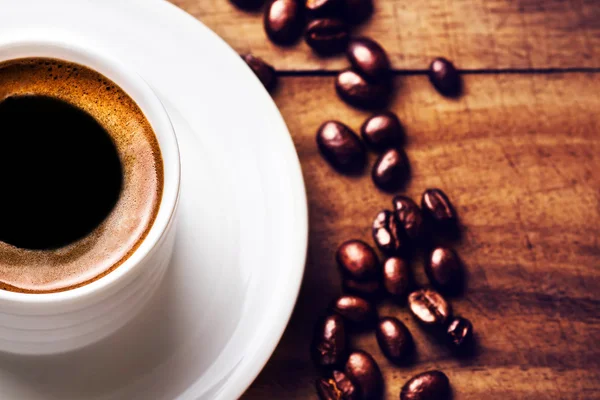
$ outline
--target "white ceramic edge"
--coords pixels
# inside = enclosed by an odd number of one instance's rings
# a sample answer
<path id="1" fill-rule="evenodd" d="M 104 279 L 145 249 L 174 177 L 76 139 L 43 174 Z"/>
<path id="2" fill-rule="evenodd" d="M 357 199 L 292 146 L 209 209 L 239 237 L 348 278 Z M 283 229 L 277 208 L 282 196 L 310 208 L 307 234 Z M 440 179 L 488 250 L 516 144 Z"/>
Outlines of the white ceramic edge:
<path id="1" fill-rule="evenodd" d="M 21 306 L 34 311 L 42 307 L 46 309 L 81 302 L 102 294 L 132 274 L 148 256 L 165 233 L 170 221 L 174 218 L 180 191 L 180 180 L 181 168 L 177 140 L 166 110 L 154 92 L 140 76 L 110 56 L 96 51 L 90 51 L 88 45 L 58 32 L 51 34 L 47 32 L 16 33 L 15 37 L 2 37 L 0 44 L 0 53 L 20 47 L 31 48 L 42 45 L 59 50 L 78 53 L 83 58 L 89 61 L 86 65 L 97 70 L 118 84 L 125 92 L 129 94 L 142 110 L 155 131 L 162 155 L 164 167 L 164 182 L 163 193 L 157 216 L 147 236 L 135 252 L 120 266 L 102 278 L 81 287 L 56 293 L 31 294 L 6 291 L 0 291 L 0 305 Z M 29 56 L 44 56 L 44 53 L 30 53 Z M 24 53 L 19 56 L 6 58 L 19 58 L 28 56 Z M 52 53 L 46 53 L 47 57 L 52 57 Z"/>
<path id="2" fill-rule="evenodd" d="M 281 146 L 286 152 L 290 158 L 289 169 L 293 172 L 289 177 L 295 200 L 295 219 L 297 226 L 291 228 L 295 236 L 290 237 L 290 242 L 297 243 L 294 254 L 289 256 L 291 260 L 297 260 L 297 264 L 290 269 L 293 273 L 287 274 L 287 283 L 278 285 L 286 290 L 278 299 L 279 309 L 271 320 L 272 324 L 267 335 L 262 337 L 262 343 L 251 353 L 246 353 L 243 359 L 253 359 L 252 363 L 241 362 L 228 379 L 224 389 L 220 390 L 215 398 L 221 400 L 237 399 L 248 389 L 267 363 L 281 339 L 290 319 L 296 303 L 303 279 L 307 257 L 308 245 L 308 210 L 306 190 L 301 168 L 300 161 L 287 126 L 279 110 L 262 85 L 235 51 L 222 39 L 198 20 L 180 8 L 164 0 L 155 0 L 159 3 L 172 8 L 181 15 L 181 21 L 189 25 L 200 24 L 219 42 L 231 53 L 233 62 L 238 62 L 250 72 L 249 76 L 254 76 L 257 91 L 262 91 L 269 102 L 273 115 L 277 116 L 277 124 L 282 134 L 277 136 Z M 281 290 L 272 295 L 275 299 Z"/>

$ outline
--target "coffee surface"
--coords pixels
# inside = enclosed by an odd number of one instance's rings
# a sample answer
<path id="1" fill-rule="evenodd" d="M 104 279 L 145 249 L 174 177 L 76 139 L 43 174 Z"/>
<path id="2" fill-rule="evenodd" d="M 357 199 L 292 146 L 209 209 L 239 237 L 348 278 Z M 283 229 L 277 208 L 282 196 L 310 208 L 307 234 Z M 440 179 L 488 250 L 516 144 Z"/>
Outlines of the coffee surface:
<path id="1" fill-rule="evenodd" d="M 163 169 L 162 160 L 154 132 L 140 109 L 128 95 L 114 83 L 99 73 L 80 65 L 53 59 L 31 58 L 0 63 L 0 163 L 3 195 L 0 201 L 0 288 L 20 292 L 51 292 L 65 290 L 91 282 L 115 269 L 133 253 L 150 229 L 158 211 L 163 187 Z"/>
<path id="2" fill-rule="evenodd" d="M 116 147 L 108 134 L 97 121 L 88 114 L 65 102 L 51 97 L 28 95 L 8 97 L 0 103 L 0 171 L 10 171 L 3 174 L 2 185 L 4 195 L 0 197 L 0 241 L 25 249 L 49 249 L 63 247 L 84 237 L 99 225 L 112 210 L 119 197 L 122 184 L 122 170 Z"/>

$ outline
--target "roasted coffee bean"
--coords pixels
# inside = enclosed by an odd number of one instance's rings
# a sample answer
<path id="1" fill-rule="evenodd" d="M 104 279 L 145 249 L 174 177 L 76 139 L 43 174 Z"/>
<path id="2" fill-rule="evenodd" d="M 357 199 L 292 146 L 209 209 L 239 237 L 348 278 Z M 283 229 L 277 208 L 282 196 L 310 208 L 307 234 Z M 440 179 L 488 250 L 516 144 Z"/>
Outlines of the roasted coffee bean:
<path id="1" fill-rule="evenodd" d="M 362 400 L 371 400 L 380 399 L 383 391 L 383 378 L 380 370 L 376 362 L 371 355 L 363 351 L 353 351 L 346 362 L 345 371 L 349 378 L 356 382 L 360 390 Z"/>
<path id="2" fill-rule="evenodd" d="M 360 400 L 360 393 L 356 384 L 343 372 L 334 370 L 332 374 L 332 378 L 328 379 L 321 378 L 316 381 L 316 387 L 320 400 Z"/>
<path id="3" fill-rule="evenodd" d="M 343 281 L 343 288 L 345 292 L 352 294 L 356 294 L 370 299 L 374 299 L 378 297 L 381 292 L 381 285 L 380 281 L 376 279 L 365 281 L 359 281 L 351 279 L 345 278 Z"/>
<path id="4" fill-rule="evenodd" d="M 387 210 L 383 210 L 378 213 L 373 222 L 372 227 L 372 233 L 374 241 L 378 248 L 384 253 L 388 255 L 393 255 L 398 253 L 402 247 L 403 244 L 401 238 L 398 233 L 398 225 L 394 213 Z"/>
<path id="5" fill-rule="evenodd" d="M 376 332 L 376 336 L 379 346 L 386 357 L 391 361 L 395 363 L 405 363 L 409 358 L 413 348 L 413 343 L 412 336 L 406 326 L 399 320 L 393 317 L 385 317 L 380 320 L 377 326 Z"/>
<path id="6" fill-rule="evenodd" d="M 301 33 L 303 25 L 303 10 L 301 2 L 297 0 L 271 0 L 266 8 L 264 18 L 264 28 L 269 38 L 276 44 L 287 45 L 291 44 L 297 40 Z"/>
<path id="7" fill-rule="evenodd" d="M 457 216 L 454 207 L 444 192 L 439 189 L 435 188 L 433 189 L 428 189 L 424 192 L 422 197 L 421 206 L 424 216 L 428 218 L 434 224 L 436 228 L 449 228 L 456 224 Z"/>
<path id="8" fill-rule="evenodd" d="M 388 293 L 396 300 L 401 301 L 405 301 L 407 297 L 411 282 L 411 271 L 406 261 L 398 257 L 391 257 L 386 260 L 383 265 L 383 284 L 386 291 Z"/>
<path id="9" fill-rule="evenodd" d="M 397 116 L 393 113 L 388 111 L 372 115 L 364 123 L 361 128 L 361 135 L 364 141 L 372 148 L 378 151 L 382 151 L 392 147 L 396 147 L 400 145 L 404 142 L 404 132 L 401 124 Z"/>
<path id="10" fill-rule="evenodd" d="M 341 395 L 333 379 L 318 378 L 315 383 L 317 393 L 320 400 L 341 400 Z"/>
<path id="11" fill-rule="evenodd" d="M 461 79 L 459 73 L 451 62 L 444 58 L 436 58 L 431 62 L 429 69 L 429 78 L 431 82 L 441 94 L 452 97 L 460 94 L 462 87 Z"/>
<path id="12" fill-rule="evenodd" d="M 390 63 L 387 54 L 379 44 L 371 39 L 362 37 L 353 39 L 348 43 L 347 56 L 353 68 L 370 82 L 376 82 L 387 81 L 390 76 Z"/>
<path id="13" fill-rule="evenodd" d="M 265 2 L 265 0 L 230 0 L 234 5 L 241 9 L 246 10 L 255 10 L 261 7 Z"/>
<path id="14" fill-rule="evenodd" d="M 373 0 L 345 0 L 344 5 L 342 10 L 343 16 L 346 21 L 351 24 L 358 24 L 363 22 L 369 18 L 373 12 Z"/>
<path id="15" fill-rule="evenodd" d="M 468 319 L 461 317 L 455 317 L 449 325 L 447 331 L 449 341 L 453 346 L 457 348 L 461 348 L 467 345 L 472 341 L 473 333 L 473 327 L 471 323 Z"/>
<path id="16" fill-rule="evenodd" d="M 332 367 L 337 365 L 341 365 L 345 362 L 347 354 L 347 339 L 345 325 L 342 317 L 336 314 L 332 314 L 324 318 L 318 322 L 315 328 L 311 349 L 312 356 L 315 364 L 321 367 Z"/>
<path id="17" fill-rule="evenodd" d="M 410 310 L 416 319 L 423 324 L 427 326 L 443 326 L 448 322 L 452 315 L 451 307 L 447 301 L 438 293 L 432 290 L 419 290 L 409 294 L 408 301 Z"/>
<path id="18" fill-rule="evenodd" d="M 333 302 L 332 309 L 334 312 L 342 316 L 347 323 L 355 327 L 367 327 L 372 325 L 375 321 L 377 317 L 377 312 L 374 306 L 368 301 L 361 297 L 350 295 L 342 295 Z"/>
<path id="19" fill-rule="evenodd" d="M 391 89 L 391 83 L 387 82 L 381 82 L 373 83 L 369 82 L 358 73 L 352 70 L 346 70 L 338 74 L 335 84 L 336 90 L 341 99 L 351 105 L 359 108 L 370 109 L 380 108 L 386 105 L 389 100 Z"/>
<path id="20" fill-rule="evenodd" d="M 272 66 L 268 64 L 263 60 L 250 54 L 245 54 L 247 55 L 242 55 L 243 60 L 245 61 L 259 79 L 263 85 L 268 91 L 272 91 L 275 87 L 277 83 L 277 78 L 275 70 Z"/>
<path id="21" fill-rule="evenodd" d="M 443 372 L 434 370 L 430 371 L 424 372 L 413 377 L 402 387 L 400 395 L 400 400 L 445 400 L 450 398 L 450 386 L 448 378 Z"/>
<path id="22" fill-rule="evenodd" d="M 456 291 L 462 284 L 463 270 L 461 261 L 455 251 L 451 249 L 443 247 L 438 247 L 432 251 L 429 258 L 425 264 L 425 271 L 432 285 L 444 292 Z"/>
<path id="23" fill-rule="evenodd" d="M 382 154 L 374 164 L 372 172 L 372 177 L 373 181 L 378 188 L 390 192 L 396 191 L 406 184 L 410 173 L 408 159 L 404 151 L 400 149 L 392 148 Z"/>
<path id="24" fill-rule="evenodd" d="M 340 16 L 344 5 L 344 0 L 304 0 L 306 10 L 310 17 L 315 18 L 329 17 L 333 16 L 336 17 Z"/>
<path id="25" fill-rule="evenodd" d="M 346 23 L 338 19 L 330 18 L 323 18 L 311 21 L 307 27 L 305 34 L 305 39 L 308 45 L 319 54 L 324 55 L 329 55 L 338 53 L 344 51 L 348 43 L 349 31 Z"/>
<path id="26" fill-rule="evenodd" d="M 338 249 L 336 255 L 337 262 L 343 274 L 350 279 L 360 281 L 367 281 L 378 277 L 380 270 L 379 260 L 373 248 L 364 242 L 359 240 L 350 240 L 343 243 Z"/>
<path id="27" fill-rule="evenodd" d="M 357 135 L 348 127 L 340 122 L 334 121 L 329 121 L 321 125 L 317 132 L 316 140 L 319 149 L 325 160 L 337 170 L 343 173 L 356 173 L 361 171 L 364 167 L 366 160 L 365 148 Z"/>
<path id="28" fill-rule="evenodd" d="M 405 235 L 411 240 L 415 241 L 422 237 L 424 229 L 423 219 L 421 210 L 413 200 L 404 196 L 396 196 L 393 200 L 393 204 L 396 216 L 399 226 L 403 228 Z"/>

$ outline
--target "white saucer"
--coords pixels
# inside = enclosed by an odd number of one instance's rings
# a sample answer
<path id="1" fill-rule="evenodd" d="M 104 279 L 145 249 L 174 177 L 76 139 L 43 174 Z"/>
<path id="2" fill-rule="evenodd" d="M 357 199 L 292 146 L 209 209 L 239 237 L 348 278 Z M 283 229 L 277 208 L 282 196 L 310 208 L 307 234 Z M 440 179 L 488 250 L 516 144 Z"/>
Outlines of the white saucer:
<path id="1" fill-rule="evenodd" d="M 134 323 L 98 345 L 73 353 L 49 357 L 24 357 L 0 355 L 0 399 L 43 399 L 233 399 L 239 397 L 255 378 L 277 345 L 293 309 L 303 274 L 307 243 L 307 213 L 305 192 L 298 159 L 286 127 L 274 103 L 238 55 L 204 25 L 164 0 L 0 0 L 0 35 L 31 29 L 59 29 L 82 38 L 128 63 L 156 90 L 171 116 L 179 139 L 182 156 L 182 194 L 174 259 L 159 293 Z"/>

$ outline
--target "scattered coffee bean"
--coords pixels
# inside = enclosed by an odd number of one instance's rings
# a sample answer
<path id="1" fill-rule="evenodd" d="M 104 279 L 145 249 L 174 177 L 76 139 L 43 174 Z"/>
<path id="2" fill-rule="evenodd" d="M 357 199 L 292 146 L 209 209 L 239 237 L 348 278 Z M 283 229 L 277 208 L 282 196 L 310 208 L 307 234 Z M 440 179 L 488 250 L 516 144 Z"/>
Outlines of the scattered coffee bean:
<path id="1" fill-rule="evenodd" d="M 342 365 L 346 359 L 347 353 L 347 337 L 344 322 L 341 316 L 334 314 L 326 317 L 319 321 L 315 328 L 311 350 L 314 363 L 321 367 L 330 367 Z"/>
<path id="2" fill-rule="evenodd" d="M 341 396 L 340 392 L 334 380 L 332 379 L 318 378 L 315 383 L 317 394 L 320 400 L 340 400 Z"/>
<path id="3" fill-rule="evenodd" d="M 451 62 L 444 58 L 436 58 L 431 62 L 429 69 L 429 78 L 431 82 L 441 94 L 452 97 L 460 94 L 462 88 L 461 79 L 459 73 Z"/>
<path id="4" fill-rule="evenodd" d="M 438 293 L 432 290 L 425 290 L 419 290 L 414 292 L 409 295 L 408 300 L 410 310 L 416 319 L 423 324 L 427 326 L 444 326 L 452 315 L 451 307 L 447 301 Z"/>
<path id="5" fill-rule="evenodd" d="M 372 177 L 373 181 L 378 188 L 390 192 L 397 190 L 404 186 L 407 182 L 410 173 L 408 159 L 404 151 L 400 149 L 392 148 L 382 154 L 375 163 L 372 172 Z"/>
<path id="6" fill-rule="evenodd" d="M 379 44 L 371 39 L 367 38 L 355 38 L 348 43 L 347 56 L 353 68 L 370 82 L 374 82 L 387 81 L 390 76 L 390 63 L 387 54 Z"/>
<path id="7" fill-rule="evenodd" d="M 370 109 L 380 108 L 386 105 L 389 100 L 391 89 L 391 83 L 387 82 L 383 82 L 373 83 L 369 82 L 358 73 L 352 70 L 346 70 L 338 74 L 335 84 L 336 90 L 341 99 L 349 104 L 359 108 Z"/>
<path id="8" fill-rule="evenodd" d="M 378 277 L 380 271 L 379 260 L 373 248 L 364 242 L 357 240 L 350 240 L 343 243 L 338 249 L 336 255 L 337 262 L 343 274 L 350 279 L 360 281 L 367 281 Z"/>
<path id="9" fill-rule="evenodd" d="M 347 45 L 349 36 L 349 31 L 346 23 L 338 19 L 332 18 L 323 18 L 311 21 L 307 27 L 305 34 L 305 39 L 307 43 L 313 50 L 322 55 L 331 55 L 344 51 Z"/>
<path id="10" fill-rule="evenodd" d="M 393 317 L 385 317 L 379 321 L 376 332 L 376 337 L 379 345 L 384 355 L 391 361 L 395 363 L 402 363 L 407 361 L 412 351 L 413 345 L 412 336 L 406 326 L 399 320 Z"/>
<path id="11" fill-rule="evenodd" d="M 275 87 L 277 82 L 277 78 L 275 70 L 272 66 L 268 64 L 263 60 L 250 54 L 245 54 L 247 55 L 242 55 L 243 60 L 245 61 L 259 79 L 263 85 L 268 91 L 272 91 Z"/>
<path id="12" fill-rule="evenodd" d="M 316 381 L 317 392 L 321 400 L 360 400 L 360 392 L 356 384 L 343 372 L 334 370 L 332 374 L 332 378 L 328 379 L 321 378 Z"/>
<path id="13" fill-rule="evenodd" d="M 333 121 L 326 122 L 318 129 L 316 139 L 319 150 L 325 159 L 338 171 L 344 173 L 356 173 L 361 171 L 364 167 L 366 160 L 365 148 L 357 135 L 348 127 L 340 122 Z"/>
<path id="14" fill-rule="evenodd" d="M 400 122 L 397 116 L 391 112 L 383 112 L 370 116 L 364 123 L 361 128 L 361 135 L 364 141 L 372 148 L 378 151 L 382 151 L 392 147 L 396 147 L 400 145 L 404 142 L 404 131 Z"/>
<path id="15" fill-rule="evenodd" d="M 420 209 L 412 199 L 404 196 L 396 196 L 393 200 L 393 204 L 396 216 L 399 226 L 403 228 L 404 232 L 409 239 L 415 241 L 422 237 L 424 229 L 422 213 Z"/>
<path id="16" fill-rule="evenodd" d="M 372 233 L 374 241 L 377 246 L 384 254 L 391 255 L 397 254 L 400 250 L 403 244 L 398 233 L 398 224 L 395 215 L 391 211 L 383 210 L 378 213 L 373 222 L 372 227 Z"/>
<path id="17" fill-rule="evenodd" d="M 246 10 L 255 10 L 261 7 L 265 2 L 265 0 L 230 0 L 234 5 L 241 9 Z"/>
<path id="18" fill-rule="evenodd" d="M 344 292 L 355 294 L 371 299 L 374 299 L 378 297 L 381 291 L 381 285 L 380 281 L 376 279 L 365 281 L 359 281 L 351 279 L 345 278 L 343 281 L 343 286 Z"/>
<path id="19" fill-rule="evenodd" d="M 447 331 L 448 338 L 451 344 L 457 348 L 461 348 L 467 345 L 472 341 L 473 333 L 473 328 L 471 323 L 468 319 L 461 317 L 455 317 L 449 325 Z"/>
<path id="20" fill-rule="evenodd" d="M 436 188 L 434 189 L 428 189 L 424 192 L 422 197 L 421 206 L 424 216 L 428 218 L 438 228 L 446 229 L 455 225 L 457 219 L 455 209 L 446 195 L 442 190 Z"/>
<path id="21" fill-rule="evenodd" d="M 376 362 L 371 355 L 363 351 L 353 351 L 346 362 L 345 371 L 349 378 L 356 382 L 360 390 L 362 400 L 371 400 L 380 399 L 383 391 L 383 378 Z"/>
<path id="22" fill-rule="evenodd" d="M 461 261 L 455 251 L 451 249 L 443 247 L 438 247 L 432 251 L 429 258 L 425 264 L 425 271 L 432 285 L 439 289 L 439 290 L 447 292 L 456 290 L 461 286 L 462 282 L 463 270 Z"/>
<path id="23" fill-rule="evenodd" d="M 332 306 L 333 311 L 343 317 L 348 324 L 357 327 L 367 327 L 372 325 L 375 321 L 377 317 L 377 312 L 374 306 L 368 301 L 360 297 L 352 295 L 343 295 L 335 300 Z"/>
<path id="24" fill-rule="evenodd" d="M 341 14 L 344 4 L 344 0 L 305 0 L 305 7 L 310 17 L 315 18 L 329 17 L 333 16 L 337 17 Z"/>
<path id="25" fill-rule="evenodd" d="M 450 386 L 448 378 L 442 371 L 430 371 L 424 372 L 413 377 L 402 387 L 400 395 L 400 400 L 445 400 L 450 398 Z"/>
<path id="26" fill-rule="evenodd" d="M 296 41 L 301 34 L 303 21 L 303 13 L 302 4 L 296 0 L 271 0 L 266 8 L 264 18 L 264 27 L 268 36 L 274 43 L 282 45 L 289 45 Z"/>
<path id="27" fill-rule="evenodd" d="M 348 23 L 353 24 L 357 24 L 361 23 L 370 17 L 373 12 L 373 0 L 346 0 L 343 9 L 343 14 L 344 18 Z"/>
<path id="28" fill-rule="evenodd" d="M 410 289 L 411 279 L 411 271 L 406 261 L 398 257 L 391 257 L 384 262 L 383 269 L 383 284 L 386 291 L 388 293 L 396 300 L 401 301 L 405 301 L 408 295 L 408 290 Z"/>

